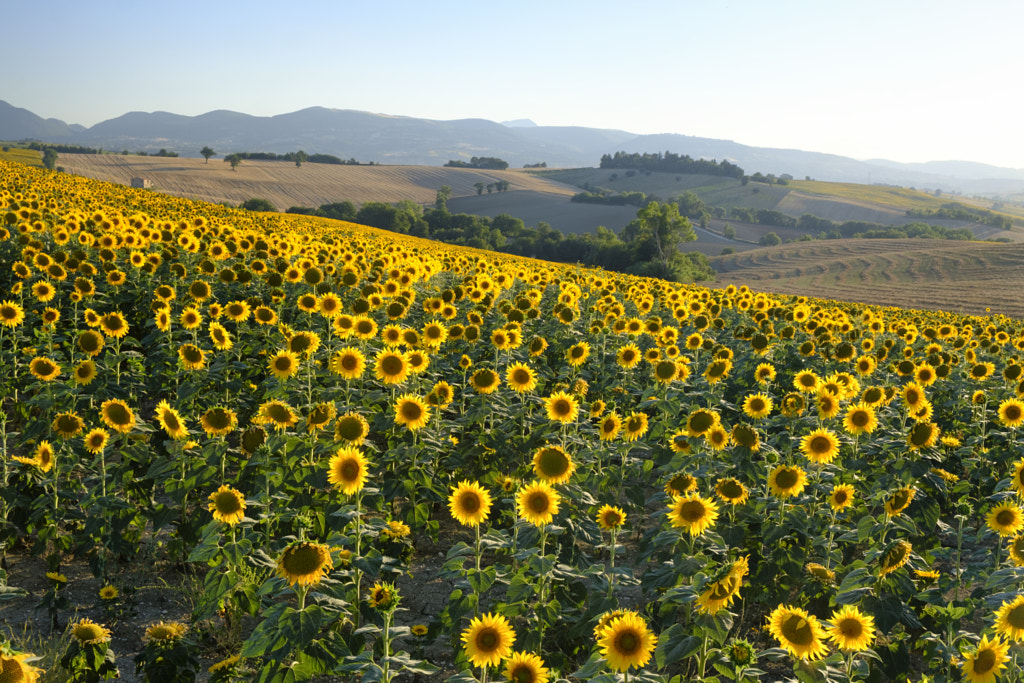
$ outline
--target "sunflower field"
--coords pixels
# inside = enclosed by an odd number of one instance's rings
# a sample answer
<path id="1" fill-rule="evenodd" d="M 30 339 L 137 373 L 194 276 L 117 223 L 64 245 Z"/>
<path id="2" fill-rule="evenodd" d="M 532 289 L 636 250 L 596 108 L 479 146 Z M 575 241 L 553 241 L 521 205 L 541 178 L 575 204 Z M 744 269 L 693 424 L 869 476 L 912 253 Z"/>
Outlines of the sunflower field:
<path id="1" fill-rule="evenodd" d="M 51 661 L 35 660 L 7 631 L 0 643 L 0 680 L 40 681 L 44 667 L 74 681 L 100 681 L 130 670 L 146 681 L 687 681 L 1018 680 L 1024 636 L 1024 324 L 1003 316 L 975 317 L 678 284 L 452 247 L 337 221 L 239 211 L 0 161 L 0 546 L 4 555 L 42 558 L 52 587 L 39 603 L 60 621 L 63 568 L 85 562 L 110 602 L 132 589 L 126 566 L 147 561 L 199 578 L 190 619 L 145 624 L 129 660 L 110 638 L 114 624 L 85 617 L 59 625 L 68 646 Z M 425 616 L 406 609 L 428 591 L 442 591 L 442 607 Z M 25 594 L 0 571 L 0 601 Z"/>

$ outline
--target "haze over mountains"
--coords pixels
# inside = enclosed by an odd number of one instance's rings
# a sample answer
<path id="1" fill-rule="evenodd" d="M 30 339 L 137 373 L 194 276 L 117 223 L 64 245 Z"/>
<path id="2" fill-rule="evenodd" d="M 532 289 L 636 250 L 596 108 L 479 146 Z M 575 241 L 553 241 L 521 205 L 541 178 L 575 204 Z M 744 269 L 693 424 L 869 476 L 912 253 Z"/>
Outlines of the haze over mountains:
<path id="1" fill-rule="evenodd" d="M 910 164 L 878 159 L 863 161 L 843 156 L 790 149 L 753 147 L 730 141 L 673 134 L 639 135 L 627 131 L 578 127 L 539 126 L 527 119 L 499 123 L 478 118 L 444 121 L 315 107 L 265 118 L 221 109 L 193 117 L 163 112 L 131 112 L 88 128 L 54 119 L 46 119 L 0 100 L 0 140 L 30 140 L 87 146 L 111 151 L 154 152 L 163 149 L 196 158 L 202 146 L 210 146 L 222 156 L 234 152 L 290 152 L 300 150 L 386 164 L 442 165 L 451 159 L 467 160 L 474 156 L 500 157 L 515 167 L 544 162 L 550 167 L 597 167 L 602 155 L 619 151 L 645 153 L 670 151 L 696 158 L 727 159 L 747 171 L 839 182 L 882 183 L 976 194 L 1006 194 L 1024 192 L 1024 169 L 1012 169 L 965 161 L 937 161 Z"/>

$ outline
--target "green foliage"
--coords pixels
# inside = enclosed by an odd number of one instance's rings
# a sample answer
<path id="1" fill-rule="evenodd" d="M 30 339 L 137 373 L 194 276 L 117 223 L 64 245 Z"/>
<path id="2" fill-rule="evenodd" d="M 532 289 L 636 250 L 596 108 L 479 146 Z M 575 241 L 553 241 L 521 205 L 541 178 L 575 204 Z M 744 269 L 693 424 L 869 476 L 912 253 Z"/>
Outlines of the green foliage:
<path id="1" fill-rule="evenodd" d="M 612 155 L 606 154 L 601 157 L 600 168 L 618 168 L 633 169 L 650 172 L 655 171 L 686 174 L 700 174 L 740 178 L 744 176 L 743 169 L 727 161 L 718 162 L 714 160 L 694 159 L 686 155 L 680 155 L 670 152 L 660 153 L 628 153 L 619 151 Z"/>
<path id="2" fill-rule="evenodd" d="M 444 167 L 463 168 L 469 168 L 491 170 L 506 170 L 509 166 L 508 162 L 496 157 L 479 157 L 473 156 L 469 162 L 458 160 L 449 160 Z"/>
<path id="3" fill-rule="evenodd" d="M 253 198 L 247 200 L 241 204 L 239 208 L 251 211 L 276 212 L 276 209 L 270 201 L 262 198 Z"/>

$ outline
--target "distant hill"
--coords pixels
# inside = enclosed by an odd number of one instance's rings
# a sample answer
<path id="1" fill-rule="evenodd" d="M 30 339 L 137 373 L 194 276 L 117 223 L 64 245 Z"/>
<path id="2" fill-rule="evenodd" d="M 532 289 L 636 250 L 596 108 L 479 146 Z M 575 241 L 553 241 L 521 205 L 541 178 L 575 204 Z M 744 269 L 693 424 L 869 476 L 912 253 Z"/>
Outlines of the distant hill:
<path id="1" fill-rule="evenodd" d="M 499 123 L 478 118 L 444 121 L 317 107 L 269 117 L 219 110 L 196 116 L 186 116 L 165 112 L 131 112 L 87 128 L 41 117 L 0 100 L 0 140 L 35 140 L 115 150 L 154 152 L 162 148 L 195 158 L 203 146 L 210 146 L 222 155 L 240 151 L 290 152 L 300 150 L 388 164 L 441 166 L 451 159 L 491 156 L 502 158 L 514 167 L 545 162 L 549 168 L 595 166 L 602 155 L 617 152 L 672 152 L 693 157 L 732 161 L 748 171 L 827 181 L 901 185 L 974 194 L 1018 195 L 1024 192 L 1024 169 L 1010 169 L 974 163 L 953 161 L 906 164 L 882 160 L 860 161 L 842 156 L 797 150 L 753 147 L 730 141 L 671 134 L 639 135 L 626 131 L 575 127 L 539 126 L 526 119 Z"/>

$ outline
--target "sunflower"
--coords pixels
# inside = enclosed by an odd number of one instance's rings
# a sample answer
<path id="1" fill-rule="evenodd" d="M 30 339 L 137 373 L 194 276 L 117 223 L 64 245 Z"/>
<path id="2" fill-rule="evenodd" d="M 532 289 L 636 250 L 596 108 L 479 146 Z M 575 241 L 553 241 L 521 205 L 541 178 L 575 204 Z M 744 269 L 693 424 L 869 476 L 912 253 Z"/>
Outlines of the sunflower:
<path id="1" fill-rule="evenodd" d="M 716 614 L 720 609 L 728 607 L 738 594 L 742 584 L 742 578 L 750 571 L 747 557 L 743 557 L 730 565 L 723 576 L 707 585 L 706 589 L 699 595 L 696 601 L 699 611 L 708 614 Z"/>
<path id="2" fill-rule="evenodd" d="M 531 391 L 537 386 L 537 377 L 533 370 L 526 365 L 521 363 L 514 363 L 506 368 L 506 380 L 509 386 L 517 393 L 523 393 Z"/>
<path id="3" fill-rule="evenodd" d="M 684 428 L 676 430 L 671 436 L 669 441 L 669 445 L 672 451 L 678 453 L 689 453 L 691 446 L 689 440 L 690 436 L 688 430 Z"/>
<path id="4" fill-rule="evenodd" d="M 357 413 L 346 413 L 338 418 L 335 424 L 334 436 L 336 441 L 341 441 L 346 443 L 347 445 L 356 446 L 362 445 L 368 435 L 369 429 L 369 425 L 365 418 Z"/>
<path id="5" fill-rule="evenodd" d="M 289 350 L 282 350 L 274 354 L 270 359 L 268 363 L 268 368 L 271 373 L 279 379 L 286 379 L 296 373 L 299 368 L 299 362 L 298 355 Z"/>
<path id="6" fill-rule="evenodd" d="M 845 484 L 835 485 L 829 497 L 829 505 L 835 512 L 839 512 L 852 505 L 854 501 L 855 490 L 853 486 Z"/>
<path id="7" fill-rule="evenodd" d="M 448 502 L 451 514 L 457 521 L 466 526 L 475 527 L 487 520 L 492 502 L 489 492 L 478 483 L 462 480 L 449 496 Z"/>
<path id="8" fill-rule="evenodd" d="M 901 513 L 909 507 L 915 496 L 916 489 L 905 487 L 898 490 L 887 499 L 884 505 L 885 512 L 890 518 Z"/>
<path id="9" fill-rule="evenodd" d="M 747 448 L 753 453 L 759 452 L 761 447 L 760 437 L 756 429 L 746 424 L 736 424 L 733 428 L 730 434 L 731 441 L 737 445 Z"/>
<path id="10" fill-rule="evenodd" d="M 188 437 L 188 430 L 180 414 L 165 400 L 158 402 L 156 409 L 156 418 L 161 427 L 172 440 L 182 440 Z"/>
<path id="11" fill-rule="evenodd" d="M 430 406 L 420 397 L 410 394 L 404 394 L 397 399 L 394 406 L 396 424 L 404 425 L 411 431 L 419 430 L 427 424 L 431 415 Z"/>
<path id="12" fill-rule="evenodd" d="M 824 656 L 827 652 L 827 647 L 823 641 L 826 635 L 817 618 L 800 608 L 779 605 L 768 618 L 768 630 L 779 642 L 781 646 L 795 657 L 813 660 Z"/>
<path id="13" fill-rule="evenodd" d="M 305 541 L 292 543 L 283 552 L 277 563 L 277 572 L 288 581 L 289 586 L 297 584 L 304 586 L 317 584 L 333 567 L 329 546 L 317 543 Z"/>
<path id="14" fill-rule="evenodd" d="M 261 404 L 256 415 L 251 419 L 254 424 L 262 425 L 273 424 L 277 429 L 282 430 L 293 426 L 298 423 L 299 417 L 291 407 L 285 402 L 278 400 L 272 400 Z"/>
<path id="15" fill-rule="evenodd" d="M 81 417 L 75 411 L 59 413 L 54 419 L 51 426 L 52 430 L 60 437 L 66 439 L 76 436 L 84 430 L 85 424 Z"/>
<path id="16" fill-rule="evenodd" d="M 773 400 L 768 396 L 762 393 L 756 393 L 745 398 L 742 407 L 744 414 L 754 419 L 762 419 L 767 417 L 771 412 L 773 408 Z"/>
<path id="17" fill-rule="evenodd" d="M 774 468 L 769 475 L 769 486 L 772 494 L 781 498 L 787 498 L 799 495 L 807 484 L 807 477 L 803 469 L 793 466 L 780 465 Z"/>
<path id="18" fill-rule="evenodd" d="M 377 355 L 375 362 L 375 377 L 385 384 L 394 385 L 400 384 L 405 381 L 409 373 L 409 362 L 406 354 L 395 350 L 386 349 Z"/>
<path id="19" fill-rule="evenodd" d="M 698 480 L 692 475 L 685 473 L 678 473 L 669 479 L 666 483 L 664 489 L 666 494 L 672 497 L 683 496 L 697 490 Z"/>
<path id="20" fill-rule="evenodd" d="M 333 402 L 320 402 L 312 407 L 307 416 L 306 421 L 307 433 L 312 434 L 321 429 L 325 428 L 336 415 L 336 409 Z"/>
<path id="21" fill-rule="evenodd" d="M 720 424 L 720 415 L 715 411 L 707 409 L 699 409 L 692 412 L 688 417 L 686 423 L 686 427 L 691 437 L 699 437 L 712 428 Z"/>
<path id="22" fill-rule="evenodd" d="M 185 624 L 178 622 L 168 622 L 160 621 L 147 627 L 145 634 L 143 639 L 145 643 L 154 643 L 160 645 L 169 644 L 178 640 L 187 632 L 188 628 Z"/>
<path id="23" fill-rule="evenodd" d="M 103 316 L 100 320 L 100 327 L 106 336 L 117 338 L 125 337 L 129 331 L 129 326 L 123 315 L 118 312 L 112 312 Z"/>
<path id="24" fill-rule="evenodd" d="M 835 394 L 825 389 L 820 389 L 815 399 L 818 409 L 818 414 L 819 420 L 825 420 L 834 418 L 840 412 L 841 406 L 839 397 Z"/>
<path id="25" fill-rule="evenodd" d="M 42 382 L 49 382 L 55 380 L 60 375 L 61 369 L 60 365 L 48 358 L 44 357 L 34 357 L 29 364 L 29 369 L 32 375 Z"/>
<path id="26" fill-rule="evenodd" d="M 637 613 L 628 612 L 622 616 L 612 620 L 606 625 L 597 640 L 601 655 L 606 659 L 610 667 L 619 672 L 626 672 L 632 667 L 640 668 L 646 665 L 650 659 L 656 644 L 656 637 L 649 630 L 645 621 Z"/>
<path id="27" fill-rule="evenodd" d="M 1004 601 L 995 614 L 995 627 L 998 635 L 1005 637 L 1010 642 L 1016 642 L 1024 640 L 1024 595 L 1019 595 L 1011 601 Z"/>
<path id="28" fill-rule="evenodd" d="M 320 337 L 316 334 L 312 332 L 296 332 L 287 340 L 287 350 L 298 356 L 308 358 L 316 352 L 320 345 Z"/>
<path id="29" fill-rule="evenodd" d="M 76 344 L 79 350 L 91 357 L 95 357 L 101 353 L 104 346 L 104 337 L 100 332 L 93 330 L 85 330 L 79 334 Z"/>
<path id="30" fill-rule="evenodd" d="M 330 459 L 329 464 L 328 481 L 337 489 L 346 495 L 352 495 L 360 491 L 365 485 L 368 474 L 368 461 L 359 449 L 353 446 L 343 446 Z"/>
<path id="31" fill-rule="evenodd" d="M 229 486 L 221 485 L 216 492 L 210 494 L 208 498 L 209 502 L 208 507 L 214 518 L 231 526 L 243 521 L 246 507 L 244 496 L 240 492 Z"/>
<path id="32" fill-rule="evenodd" d="M 961 666 L 964 679 L 970 683 L 993 683 L 1001 673 L 1008 659 L 1009 643 L 1004 643 L 1000 637 L 990 640 L 988 636 L 984 636 L 974 652 L 965 656 Z"/>
<path id="33" fill-rule="evenodd" d="M 576 343 L 568 348 L 565 354 L 566 360 L 569 365 L 573 367 L 579 367 L 586 361 L 590 354 L 590 344 L 584 341 Z"/>
<path id="34" fill-rule="evenodd" d="M 360 378 L 365 370 L 366 364 L 365 355 L 358 349 L 350 347 L 345 347 L 334 353 L 329 364 L 330 370 L 344 379 L 349 380 Z"/>
<path id="35" fill-rule="evenodd" d="M 486 395 L 494 393 L 500 385 L 500 375 L 493 370 L 486 368 L 480 368 L 474 372 L 470 379 L 470 383 L 474 389 L 481 394 Z"/>
<path id="36" fill-rule="evenodd" d="M 538 527 L 550 523 L 555 515 L 559 512 L 559 506 L 561 498 L 559 494 L 545 482 L 534 482 L 522 488 L 518 494 L 517 501 L 519 516 Z"/>
<path id="37" fill-rule="evenodd" d="M 51 301 L 56 295 L 56 290 L 52 284 L 45 280 L 41 280 L 32 285 L 31 290 L 33 295 L 39 302 L 44 303 Z"/>
<path id="38" fill-rule="evenodd" d="M 368 604 L 373 608 L 381 612 L 388 612 L 397 607 L 399 600 L 398 591 L 393 583 L 382 582 L 378 581 L 370 588 L 367 600 Z"/>
<path id="39" fill-rule="evenodd" d="M 692 536 L 699 536 L 716 522 L 718 515 L 718 505 L 712 500 L 701 497 L 698 493 L 689 493 L 685 495 L 674 495 L 668 514 L 672 527 L 685 529 Z"/>
<path id="40" fill-rule="evenodd" d="M 576 466 L 571 456 L 558 446 L 549 445 L 538 449 L 534 454 L 533 461 L 534 474 L 540 479 L 551 485 L 561 484 L 567 482 L 575 470 Z"/>
<path id="41" fill-rule="evenodd" d="M 849 652 L 866 650 L 870 645 L 875 636 L 875 627 L 873 617 L 863 613 L 855 605 L 846 605 L 834 612 L 830 620 L 832 625 L 827 631 L 828 638 L 832 640 L 839 649 Z"/>
<path id="42" fill-rule="evenodd" d="M 125 402 L 118 399 L 111 399 L 104 402 L 101 406 L 101 419 L 107 426 L 121 433 L 128 433 L 135 425 L 136 419 L 134 413 Z"/>
<path id="43" fill-rule="evenodd" d="M 13 329 L 19 325 L 24 321 L 24 309 L 18 304 L 9 300 L 5 300 L 0 305 L 0 325 Z"/>
<path id="44" fill-rule="evenodd" d="M 840 443 L 837 435 L 829 429 L 820 428 L 804 436 L 801 441 L 801 450 L 810 461 L 820 464 L 826 464 L 832 462 L 839 453 Z"/>
<path id="45" fill-rule="evenodd" d="M 917 422 L 911 429 L 907 437 L 907 445 L 912 450 L 918 450 L 933 447 L 937 442 L 941 434 L 940 429 L 937 424 L 926 422 Z"/>
<path id="46" fill-rule="evenodd" d="M 97 377 L 98 373 L 97 368 L 94 362 L 90 360 L 84 360 L 76 365 L 73 371 L 73 375 L 76 385 L 85 386 L 89 384 Z"/>
<path id="47" fill-rule="evenodd" d="M 86 450 L 94 454 L 99 454 L 105 447 L 109 438 L 109 433 L 105 430 L 100 428 L 96 428 L 85 434 L 84 441 Z"/>
<path id="48" fill-rule="evenodd" d="M 407 537 L 411 534 L 411 528 L 403 522 L 394 520 L 388 522 L 388 526 L 381 530 L 382 535 L 390 539 L 395 540 Z"/>
<path id="49" fill-rule="evenodd" d="M 237 417 L 234 411 L 221 407 L 214 407 L 206 411 L 201 417 L 201 422 L 203 430 L 210 436 L 226 435 L 232 431 L 237 427 Z"/>
<path id="50" fill-rule="evenodd" d="M 820 380 L 816 373 L 810 370 L 804 370 L 797 373 L 794 378 L 793 385 L 798 392 L 805 393 L 816 393 Z"/>
<path id="51" fill-rule="evenodd" d="M 601 529 L 609 531 L 617 529 L 623 525 L 626 517 L 626 513 L 621 508 L 605 504 L 598 511 L 596 520 Z"/>
<path id="52" fill-rule="evenodd" d="M 224 326 L 216 322 L 211 322 L 208 329 L 210 338 L 215 348 L 219 350 L 226 351 L 231 349 L 233 345 L 233 341 L 229 332 Z"/>
<path id="53" fill-rule="evenodd" d="M 489 613 L 473 619 L 461 635 L 461 639 L 464 644 L 466 655 L 473 666 L 483 667 L 496 666 L 511 655 L 515 634 L 510 624 L 503 615 Z"/>
<path id="54" fill-rule="evenodd" d="M 255 308 L 253 312 L 253 316 L 257 323 L 261 325 L 274 325 L 279 321 L 276 313 L 273 309 L 262 305 Z"/>
<path id="55" fill-rule="evenodd" d="M 879 424 L 873 407 L 863 402 L 861 402 L 848 407 L 844 417 L 843 427 L 851 435 L 871 434 Z"/>
<path id="56" fill-rule="evenodd" d="M 579 404 L 575 397 L 568 393 L 559 391 L 544 399 L 544 403 L 548 418 L 553 421 L 564 423 L 574 422 L 577 418 L 578 414 Z"/>
<path id="57" fill-rule="evenodd" d="M 1003 427 L 1014 429 L 1024 424 L 1024 402 L 1016 398 L 1010 398 L 1000 403 L 998 410 L 998 418 Z"/>
<path id="58" fill-rule="evenodd" d="M 723 502 L 735 505 L 741 505 L 747 501 L 749 493 L 745 486 L 737 478 L 728 478 L 717 481 L 715 488 L 715 493 Z"/>
<path id="59" fill-rule="evenodd" d="M 905 407 L 911 411 L 916 409 L 925 403 L 928 399 L 923 387 L 915 382 L 911 382 L 903 387 L 901 394 Z"/>
<path id="60" fill-rule="evenodd" d="M 85 618 L 70 625 L 71 634 L 78 642 L 80 646 L 82 646 L 107 642 L 111 639 L 111 632 L 106 628 L 98 624 L 87 618 Z"/>
<path id="61" fill-rule="evenodd" d="M 990 529 L 997 532 L 1001 536 L 1016 536 L 1024 527 L 1024 510 L 1012 503 L 1003 503 L 993 508 L 986 517 L 986 522 Z"/>
<path id="62" fill-rule="evenodd" d="M 889 544 L 884 552 L 880 555 L 879 566 L 879 576 L 883 576 L 897 570 L 908 562 L 912 551 L 912 547 L 910 543 L 904 540 L 900 540 Z"/>
<path id="63" fill-rule="evenodd" d="M 27 659 L 35 659 L 34 655 L 27 653 L 15 654 L 9 650 L 0 650 L 0 680 L 4 683 L 35 683 L 39 680 L 39 676 L 45 672 L 41 669 L 37 668 L 26 663 Z"/>
<path id="64" fill-rule="evenodd" d="M 642 357 L 640 349 L 634 344 L 628 344 L 619 348 L 616 355 L 616 363 L 620 366 L 626 369 L 630 369 L 634 367 L 641 361 Z"/>
<path id="65" fill-rule="evenodd" d="M 768 384 L 776 379 L 777 374 L 774 366 L 768 363 L 760 363 L 755 370 L 755 378 L 757 382 L 763 386 Z"/>
<path id="66" fill-rule="evenodd" d="M 600 440 L 605 441 L 613 441 L 620 431 L 622 426 L 622 421 L 618 414 L 613 411 L 604 416 L 598 423 L 598 428 Z"/>
<path id="67" fill-rule="evenodd" d="M 648 430 L 649 425 L 648 416 L 642 412 L 632 412 L 625 420 L 622 425 L 623 433 L 623 439 L 628 442 L 632 442 L 637 440 L 645 434 Z"/>
<path id="68" fill-rule="evenodd" d="M 549 670 L 545 667 L 542 659 L 537 655 L 530 653 L 514 653 L 506 660 L 505 671 L 506 680 L 515 683 L 547 683 L 549 679 Z"/>

